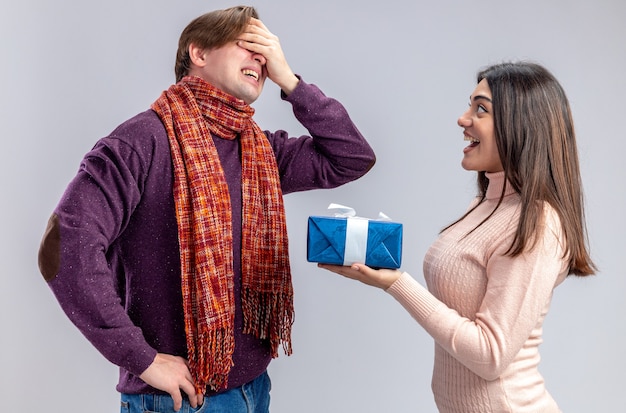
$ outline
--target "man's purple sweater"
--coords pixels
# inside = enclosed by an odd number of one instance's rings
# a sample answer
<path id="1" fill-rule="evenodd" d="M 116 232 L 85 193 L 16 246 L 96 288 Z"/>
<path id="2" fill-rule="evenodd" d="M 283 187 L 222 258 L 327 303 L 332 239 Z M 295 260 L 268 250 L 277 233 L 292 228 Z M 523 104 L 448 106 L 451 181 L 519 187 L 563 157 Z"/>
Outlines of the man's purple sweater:
<path id="1" fill-rule="evenodd" d="M 94 346 L 110 361 L 121 368 L 117 390 L 123 393 L 163 393 L 145 384 L 138 376 L 152 363 L 157 352 L 187 357 L 182 300 L 178 237 L 172 189 L 173 177 L 169 143 L 163 124 L 154 112 L 149 110 L 126 121 L 106 137 L 101 139 L 84 158 L 76 176 L 69 185 L 52 216 L 41 246 L 39 261 L 42 273 L 66 314 Z M 290 139 L 285 131 L 265 132 L 276 156 L 283 193 L 338 186 L 361 177 L 374 165 L 375 155 L 340 103 L 326 96 L 316 87 L 301 80 L 298 86 L 285 100 L 292 104 L 294 114 L 311 135 Z M 255 378 L 267 368 L 271 358 L 268 342 L 242 333 L 242 315 L 240 297 L 241 265 L 241 168 L 239 139 L 229 141 L 213 136 L 228 184 L 232 206 L 236 310 L 234 365 L 229 376 L 228 388 L 237 387 Z"/>

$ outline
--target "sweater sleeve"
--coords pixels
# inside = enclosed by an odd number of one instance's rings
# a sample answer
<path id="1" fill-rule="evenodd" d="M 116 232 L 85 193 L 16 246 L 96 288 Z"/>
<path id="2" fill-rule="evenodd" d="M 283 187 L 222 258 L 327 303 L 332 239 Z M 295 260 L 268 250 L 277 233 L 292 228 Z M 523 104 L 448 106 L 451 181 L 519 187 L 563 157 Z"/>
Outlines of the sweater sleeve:
<path id="1" fill-rule="evenodd" d="M 40 248 L 39 257 L 40 270 L 66 314 L 84 335 L 109 361 L 136 374 L 142 373 L 154 359 L 156 351 L 147 344 L 140 329 L 133 324 L 122 305 L 122 293 L 124 286 L 120 285 L 107 259 L 112 244 L 128 223 L 131 215 L 140 200 L 145 170 L 144 159 L 129 145 L 114 138 L 104 138 L 84 157 L 77 175 L 68 186 L 50 220 Z"/>
<path id="2" fill-rule="evenodd" d="M 479 309 L 474 319 L 460 316 L 458 312 L 441 302 L 406 272 L 387 290 L 435 340 L 441 346 L 469 369 L 486 380 L 495 380 L 508 367 L 538 324 L 542 322 L 550 302 L 554 288 L 567 274 L 567 264 L 563 257 L 564 250 L 558 222 L 554 216 L 549 216 L 548 223 L 539 234 L 539 240 L 535 248 L 516 257 L 505 256 L 506 246 L 499 248 L 487 262 L 487 289 Z"/>
<path id="3" fill-rule="evenodd" d="M 295 90 L 288 96 L 282 95 L 283 99 L 291 103 L 294 115 L 309 132 L 310 136 L 291 137 L 284 131 L 280 130 L 273 133 L 266 132 L 275 152 L 280 173 L 283 192 L 287 193 L 322 188 L 333 188 L 354 180 L 362 176 L 372 168 L 376 160 L 374 152 L 351 119 L 344 106 L 336 100 L 327 96 L 316 86 L 301 80 Z"/>

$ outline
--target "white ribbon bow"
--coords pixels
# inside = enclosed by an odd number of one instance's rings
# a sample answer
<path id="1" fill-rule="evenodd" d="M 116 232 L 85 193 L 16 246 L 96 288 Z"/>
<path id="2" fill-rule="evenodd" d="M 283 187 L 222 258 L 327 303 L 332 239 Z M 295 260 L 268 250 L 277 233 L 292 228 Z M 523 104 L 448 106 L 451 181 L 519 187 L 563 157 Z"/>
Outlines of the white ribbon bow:
<path id="1" fill-rule="evenodd" d="M 335 211 L 334 216 L 347 218 L 347 223 L 343 265 L 348 266 L 354 263 L 365 263 L 367 250 L 369 219 L 356 216 L 356 212 L 353 208 L 339 204 L 331 203 L 327 209 Z M 378 220 L 390 221 L 390 218 L 383 213 L 379 212 Z"/>

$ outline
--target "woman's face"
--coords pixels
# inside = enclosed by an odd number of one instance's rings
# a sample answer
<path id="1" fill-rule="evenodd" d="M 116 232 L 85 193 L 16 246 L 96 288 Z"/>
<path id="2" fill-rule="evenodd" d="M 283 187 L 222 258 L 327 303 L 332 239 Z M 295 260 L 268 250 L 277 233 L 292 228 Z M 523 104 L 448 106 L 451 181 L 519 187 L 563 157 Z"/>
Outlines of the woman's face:
<path id="1" fill-rule="evenodd" d="M 469 145 L 463 149 L 464 156 L 461 164 L 464 169 L 473 171 L 498 172 L 503 170 L 495 138 L 494 122 L 492 109 L 492 97 L 490 89 L 486 79 L 482 79 L 478 84 L 471 96 L 468 110 L 460 116 L 457 122 L 459 126 L 463 128 L 464 132 L 464 140 L 469 141 Z"/>

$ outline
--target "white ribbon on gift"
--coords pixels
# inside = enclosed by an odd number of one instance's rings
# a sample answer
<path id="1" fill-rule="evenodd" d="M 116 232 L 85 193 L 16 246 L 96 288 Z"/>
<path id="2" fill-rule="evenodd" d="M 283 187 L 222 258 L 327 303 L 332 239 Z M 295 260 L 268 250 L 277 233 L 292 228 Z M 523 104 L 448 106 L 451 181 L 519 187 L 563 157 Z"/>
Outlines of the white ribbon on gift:
<path id="1" fill-rule="evenodd" d="M 368 235 L 369 219 L 356 216 L 356 212 L 353 208 L 339 204 L 331 203 L 327 209 L 334 211 L 334 217 L 347 217 L 347 223 L 343 265 L 348 266 L 355 262 L 364 263 L 366 258 Z M 379 212 L 378 220 L 390 221 L 390 218 L 383 213 Z"/>

